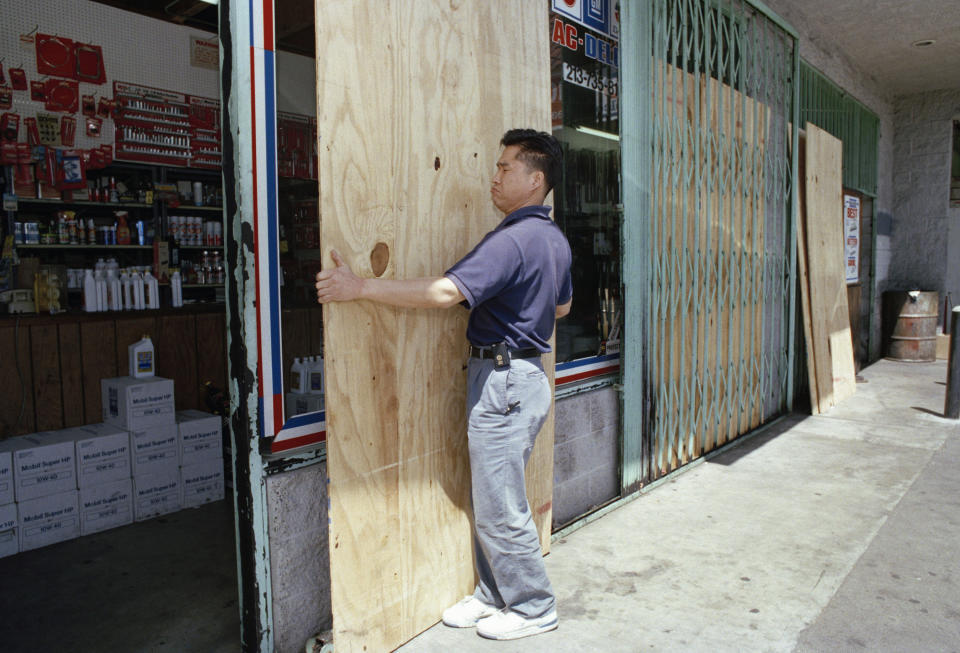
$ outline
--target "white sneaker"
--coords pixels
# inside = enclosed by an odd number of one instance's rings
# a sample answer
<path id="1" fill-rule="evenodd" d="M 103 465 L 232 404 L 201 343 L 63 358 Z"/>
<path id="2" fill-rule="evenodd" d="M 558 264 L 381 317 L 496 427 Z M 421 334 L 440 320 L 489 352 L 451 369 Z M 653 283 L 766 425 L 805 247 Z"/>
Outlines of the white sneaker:
<path id="1" fill-rule="evenodd" d="M 480 619 L 493 615 L 498 611 L 495 606 L 487 604 L 473 596 L 467 596 L 456 604 L 443 611 L 442 618 L 442 622 L 449 627 L 462 628 L 467 628 L 475 626 Z"/>
<path id="2" fill-rule="evenodd" d="M 517 639 L 550 631 L 558 628 L 558 619 L 556 611 L 552 610 L 544 616 L 532 619 L 526 618 L 508 609 L 503 609 L 490 616 L 480 620 L 477 624 L 477 634 L 488 639 L 503 640 Z"/>

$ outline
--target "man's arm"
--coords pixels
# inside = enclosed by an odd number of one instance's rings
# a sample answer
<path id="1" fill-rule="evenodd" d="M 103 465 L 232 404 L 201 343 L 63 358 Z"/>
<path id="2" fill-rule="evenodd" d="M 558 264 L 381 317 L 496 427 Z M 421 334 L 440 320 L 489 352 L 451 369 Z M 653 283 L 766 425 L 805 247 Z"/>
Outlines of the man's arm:
<path id="1" fill-rule="evenodd" d="M 409 308 L 445 308 L 455 305 L 464 300 L 464 296 L 453 282 L 445 277 L 410 279 L 412 280 L 371 279 L 357 277 L 334 249 L 331 255 L 337 267 L 321 270 L 316 276 L 316 286 L 318 303 L 340 302 L 364 299 L 380 303 Z"/>
<path id="2" fill-rule="evenodd" d="M 556 320 L 566 316 L 570 311 L 572 303 L 572 299 L 567 302 L 556 307 Z"/>

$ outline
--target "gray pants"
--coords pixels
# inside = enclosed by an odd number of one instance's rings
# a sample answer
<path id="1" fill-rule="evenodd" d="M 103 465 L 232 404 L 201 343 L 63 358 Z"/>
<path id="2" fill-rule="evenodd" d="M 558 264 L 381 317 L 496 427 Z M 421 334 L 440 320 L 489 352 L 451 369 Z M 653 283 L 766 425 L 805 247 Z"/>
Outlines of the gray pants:
<path id="1" fill-rule="evenodd" d="M 538 618 L 555 608 L 555 599 L 544 565 L 538 536 L 526 495 L 524 471 L 537 435 L 549 412 L 551 397 L 549 382 L 538 359 L 512 360 L 509 369 L 496 370 L 492 360 L 471 358 L 469 362 L 467 407 L 469 452 L 472 477 L 476 563 L 479 580 L 474 596 L 488 604 L 508 608 L 526 618 Z"/>

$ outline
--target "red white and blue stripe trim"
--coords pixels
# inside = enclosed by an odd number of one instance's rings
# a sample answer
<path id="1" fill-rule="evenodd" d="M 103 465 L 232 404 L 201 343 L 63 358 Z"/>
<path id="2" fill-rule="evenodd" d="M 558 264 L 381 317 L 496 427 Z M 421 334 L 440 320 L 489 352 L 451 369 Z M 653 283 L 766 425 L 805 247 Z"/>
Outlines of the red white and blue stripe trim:
<path id="1" fill-rule="evenodd" d="M 283 373 L 282 365 L 279 243 L 278 222 L 277 121 L 273 0 L 248 0 L 250 22 L 249 45 L 251 78 L 250 89 L 252 168 L 254 247 L 256 282 L 257 365 L 260 436 L 273 439 L 271 450 L 280 451 L 320 442 L 325 439 L 325 413 L 321 411 L 284 419 Z"/>
<path id="2" fill-rule="evenodd" d="M 620 372 L 620 353 L 614 353 L 557 364 L 555 370 L 555 386 L 559 386 L 587 380 L 601 376 Z"/>

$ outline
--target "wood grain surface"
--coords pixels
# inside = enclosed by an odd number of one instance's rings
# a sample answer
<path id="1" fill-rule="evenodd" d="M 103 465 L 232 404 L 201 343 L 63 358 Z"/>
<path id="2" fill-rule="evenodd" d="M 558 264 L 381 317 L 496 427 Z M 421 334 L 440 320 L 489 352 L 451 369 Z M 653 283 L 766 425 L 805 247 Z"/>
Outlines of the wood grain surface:
<path id="1" fill-rule="evenodd" d="M 806 128 L 805 171 L 806 237 L 812 338 L 812 350 L 808 342 L 808 349 L 816 358 L 815 366 L 817 393 L 815 412 L 823 413 L 855 392 L 855 374 L 846 289 L 843 241 L 842 142 L 809 122 Z"/>
<path id="2" fill-rule="evenodd" d="M 654 66 L 653 107 L 662 162 L 654 171 L 651 235 L 654 278 L 658 288 L 653 317 L 652 381 L 658 392 L 653 456 L 655 475 L 663 475 L 754 428 L 764 421 L 760 359 L 763 351 L 763 302 L 767 169 L 766 143 L 771 108 L 712 77 L 694 75 L 660 60 Z"/>
<path id="3" fill-rule="evenodd" d="M 439 275 L 474 246 L 501 218 L 489 201 L 489 185 L 504 130 L 522 125 L 550 130 L 549 60 L 546 4 L 500 0 L 478 3 L 454 2 L 345 1 L 317 3 L 317 76 L 320 190 L 324 265 L 331 266 L 330 249 L 337 248 L 358 275 L 401 279 Z M 443 609 L 471 591 L 475 582 L 472 560 L 465 405 L 466 310 L 407 310 L 360 302 L 328 305 L 324 310 L 332 602 L 337 651 L 391 650 L 438 621 Z M 528 492 L 543 542 L 548 542 L 551 517 L 553 418 L 543 429 L 528 467 Z"/>

